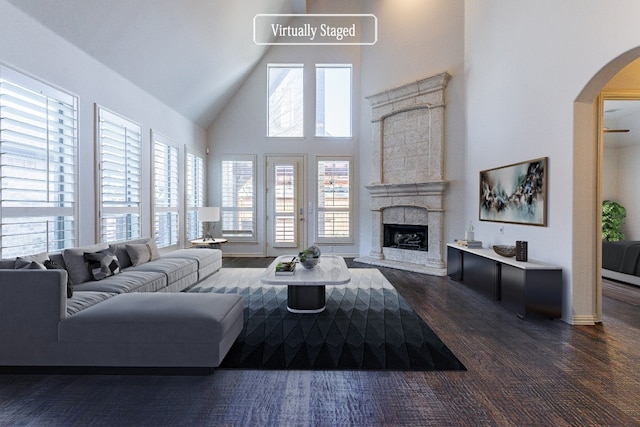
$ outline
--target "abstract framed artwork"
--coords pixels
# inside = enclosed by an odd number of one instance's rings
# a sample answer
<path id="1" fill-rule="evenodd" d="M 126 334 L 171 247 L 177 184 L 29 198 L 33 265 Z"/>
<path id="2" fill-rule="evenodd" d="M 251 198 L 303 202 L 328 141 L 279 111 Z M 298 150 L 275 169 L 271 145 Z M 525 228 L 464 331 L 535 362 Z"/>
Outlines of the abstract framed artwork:
<path id="1" fill-rule="evenodd" d="M 532 160 L 491 169 L 480 172 L 480 200 L 479 217 L 480 221 L 487 221 L 511 223 L 539 226 L 546 226 L 547 195 L 548 157 Z"/>

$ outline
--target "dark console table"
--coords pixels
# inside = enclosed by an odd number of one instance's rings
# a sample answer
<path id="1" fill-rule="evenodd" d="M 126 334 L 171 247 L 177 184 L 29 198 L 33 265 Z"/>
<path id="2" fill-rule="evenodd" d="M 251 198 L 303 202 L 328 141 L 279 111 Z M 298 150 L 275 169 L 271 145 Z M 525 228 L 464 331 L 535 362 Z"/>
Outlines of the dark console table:
<path id="1" fill-rule="evenodd" d="M 522 262 L 496 254 L 493 250 L 484 248 L 472 249 L 454 244 L 447 244 L 447 274 L 453 279 L 461 282 L 485 296 L 500 303 L 506 308 L 514 312 L 522 318 L 533 314 L 537 314 L 552 318 L 561 317 L 562 305 L 562 271 L 560 267 L 531 260 L 527 262 Z"/>

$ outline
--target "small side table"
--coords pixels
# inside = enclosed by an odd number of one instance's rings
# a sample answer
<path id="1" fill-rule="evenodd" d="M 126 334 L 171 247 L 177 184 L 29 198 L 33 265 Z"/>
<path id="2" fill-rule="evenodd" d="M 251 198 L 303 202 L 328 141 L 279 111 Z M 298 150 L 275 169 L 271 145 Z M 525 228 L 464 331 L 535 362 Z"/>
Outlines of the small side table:
<path id="1" fill-rule="evenodd" d="M 229 240 L 222 238 L 215 238 L 211 240 L 197 239 L 189 241 L 195 248 L 197 248 L 220 249 L 220 245 L 225 243 Z"/>

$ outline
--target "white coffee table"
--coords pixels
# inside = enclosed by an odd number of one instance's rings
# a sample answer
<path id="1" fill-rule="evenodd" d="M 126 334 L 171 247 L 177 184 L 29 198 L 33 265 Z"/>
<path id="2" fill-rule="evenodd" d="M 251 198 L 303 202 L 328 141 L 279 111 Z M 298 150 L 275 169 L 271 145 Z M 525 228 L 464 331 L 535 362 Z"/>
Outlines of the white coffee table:
<path id="1" fill-rule="evenodd" d="M 350 282 L 350 273 L 344 260 L 341 256 L 322 255 L 318 264 L 312 269 L 305 269 L 299 262 L 293 275 L 275 275 L 275 267 L 280 262 L 290 262 L 294 256 L 289 255 L 277 257 L 265 271 L 261 279 L 262 283 L 273 285 L 286 285 L 288 289 L 287 307 L 290 312 L 297 313 L 318 313 L 325 310 L 325 285 L 342 285 Z"/>

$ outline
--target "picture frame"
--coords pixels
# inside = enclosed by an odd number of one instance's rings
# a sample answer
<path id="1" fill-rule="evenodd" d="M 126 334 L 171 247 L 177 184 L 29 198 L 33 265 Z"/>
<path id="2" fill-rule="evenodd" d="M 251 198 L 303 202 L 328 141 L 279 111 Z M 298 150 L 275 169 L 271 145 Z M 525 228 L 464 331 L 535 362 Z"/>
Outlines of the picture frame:
<path id="1" fill-rule="evenodd" d="M 544 157 L 486 170 L 480 172 L 480 191 L 479 220 L 483 221 L 542 226 L 547 226 L 547 203 L 548 157 Z"/>

